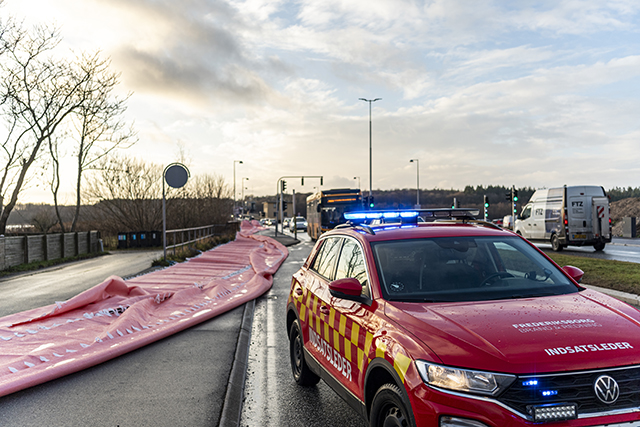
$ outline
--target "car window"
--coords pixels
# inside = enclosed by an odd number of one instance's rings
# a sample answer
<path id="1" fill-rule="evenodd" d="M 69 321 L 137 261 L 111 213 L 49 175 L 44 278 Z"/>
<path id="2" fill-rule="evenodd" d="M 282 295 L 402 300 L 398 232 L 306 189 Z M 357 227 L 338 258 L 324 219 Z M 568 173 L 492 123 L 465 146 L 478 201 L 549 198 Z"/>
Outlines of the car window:
<path id="1" fill-rule="evenodd" d="M 338 257 L 340 246 L 343 239 L 339 238 L 327 238 L 322 242 L 322 246 L 319 253 L 316 258 L 312 267 L 316 272 L 332 281 L 334 268 Z"/>
<path id="2" fill-rule="evenodd" d="M 346 239 L 341 252 L 336 273 L 335 279 L 350 278 L 355 278 L 361 283 L 363 287 L 367 286 L 367 274 L 362 250 L 359 244 L 354 240 Z"/>
<path id="3" fill-rule="evenodd" d="M 555 295 L 577 292 L 578 288 L 542 255 L 518 237 L 455 237 L 401 240 L 371 243 L 381 283 L 381 291 L 386 299 L 399 301 L 473 301 Z"/>

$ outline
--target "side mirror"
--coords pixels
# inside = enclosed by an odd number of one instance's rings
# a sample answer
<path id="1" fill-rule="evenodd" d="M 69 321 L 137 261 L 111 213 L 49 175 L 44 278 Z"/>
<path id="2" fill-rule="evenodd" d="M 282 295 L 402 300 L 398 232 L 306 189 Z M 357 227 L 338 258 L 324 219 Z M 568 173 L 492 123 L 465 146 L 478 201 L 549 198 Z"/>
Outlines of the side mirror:
<path id="1" fill-rule="evenodd" d="M 362 285 L 356 278 L 344 278 L 333 281 L 329 285 L 329 290 L 332 296 L 337 298 L 355 301 L 369 305 L 371 304 L 371 299 L 365 295 L 362 295 Z"/>
<path id="2" fill-rule="evenodd" d="M 565 272 L 572 278 L 577 282 L 580 283 L 583 277 L 584 273 L 582 270 L 576 267 L 567 265 L 567 266 L 562 267 Z"/>
<path id="3" fill-rule="evenodd" d="M 362 286 L 358 280 L 354 278 L 342 278 L 334 281 L 329 284 L 329 288 L 332 294 L 335 292 L 343 294 L 349 296 L 357 296 L 361 295 L 362 290 Z"/>

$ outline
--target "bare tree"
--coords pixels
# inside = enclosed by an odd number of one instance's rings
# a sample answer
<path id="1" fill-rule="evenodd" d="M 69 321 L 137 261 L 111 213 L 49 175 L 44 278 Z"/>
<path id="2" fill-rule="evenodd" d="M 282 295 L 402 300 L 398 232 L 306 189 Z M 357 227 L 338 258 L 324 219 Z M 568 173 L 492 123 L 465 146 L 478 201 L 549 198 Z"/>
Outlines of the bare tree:
<path id="1" fill-rule="evenodd" d="M 100 212 L 102 221 L 111 232 L 125 231 L 144 231 L 159 230 L 162 225 L 162 209 L 161 205 L 162 189 L 162 167 L 155 164 L 146 163 L 140 160 L 115 156 L 111 156 L 100 161 L 101 169 L 94 174 L 88 177 L 84 192 L 87 203 L 95 204 L 96 210 Z"/>
<path id="2" fill-rule="evenodd" d="M 81 204 L 81 189 L 83 173 L 89 169 L 95 168 L 99 161 L 117 148 L 128 148 L 136 142 L 135 131 L 122 120 L 122 116 L 126 110 L 126 102 L 130 95 L 120 99 L 112 94 L 119 81 L 119 75 L 109 71 L 109 61 L 100 58 L 99 53 L 91 55 L 83 55 L 80 60 L 80 66 L 91 78 L 82 84 L 81 89 L 84 93 L 84 102 L 75 112 L 74 126 L 77 132 L 76 146 L 74 150 L 77 161 L 76 188 L 76 205 L 71 230 L 75 232 Z"/>
<path id="3" fill-rule="evenodd" d="M 27 178 L 29 169 L 40 156 L 43 143 L 51 136 L 65 119 L 85 102 L 87 93 L 81 90 L 83 84 L 91 78 L 89 71 L 75 66 L 63 60 L 55 60 L 50 57 L 51 50 L 59 43 L 60 37 L 57 31 L 44 26 L 37 27 L 30 32 L 16 25 L 2 34 L 2 41 L 5 49 L 0 66 L 0 95 L 3 101 L 3 113 L 7 121 L 9 134 L 2 147 L 2 160 L 3 171 L 0 180 L 0 234 L 5 233 L 7 220 L 18 199 L 19 194 Z"/>

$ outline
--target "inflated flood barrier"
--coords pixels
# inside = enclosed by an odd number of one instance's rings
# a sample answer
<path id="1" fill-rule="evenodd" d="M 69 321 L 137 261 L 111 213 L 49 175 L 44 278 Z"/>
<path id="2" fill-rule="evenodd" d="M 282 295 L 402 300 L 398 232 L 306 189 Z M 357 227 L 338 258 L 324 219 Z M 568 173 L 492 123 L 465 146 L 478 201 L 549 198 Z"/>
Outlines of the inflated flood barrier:
<path id="1" fill-rule="evenodd" d="M 120 277 L 112 276 L 100 284 L 66 301 L 0 318 L 0 397 L 93 366 L 161 339 L 219 315 L 259 296 L 271 288 L 274 274 L 288 255 L 287 248 L 269 237 L 253 234 L 262 227 L 256 223 L 244 221 L 234 241 L 217 247 L 183 263 L 125 281 Z"/>

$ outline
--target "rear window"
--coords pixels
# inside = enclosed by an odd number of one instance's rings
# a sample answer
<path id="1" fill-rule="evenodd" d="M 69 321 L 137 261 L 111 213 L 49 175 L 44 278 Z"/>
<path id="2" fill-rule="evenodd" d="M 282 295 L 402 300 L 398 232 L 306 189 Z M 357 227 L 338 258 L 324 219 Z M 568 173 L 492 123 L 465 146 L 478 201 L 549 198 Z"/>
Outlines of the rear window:
<path id="1" fill-rule="evenodd" d="M 371 243 L 381 283 L 381 290 L 385 299 L 392 301 L 416 301 L 435 302 L 458 301 L 475 301 L 557 295 L 577 292 L 578 288 L 558 270 L 556 266 L 518 237 L 455 237 L 401 240 Z"/>

